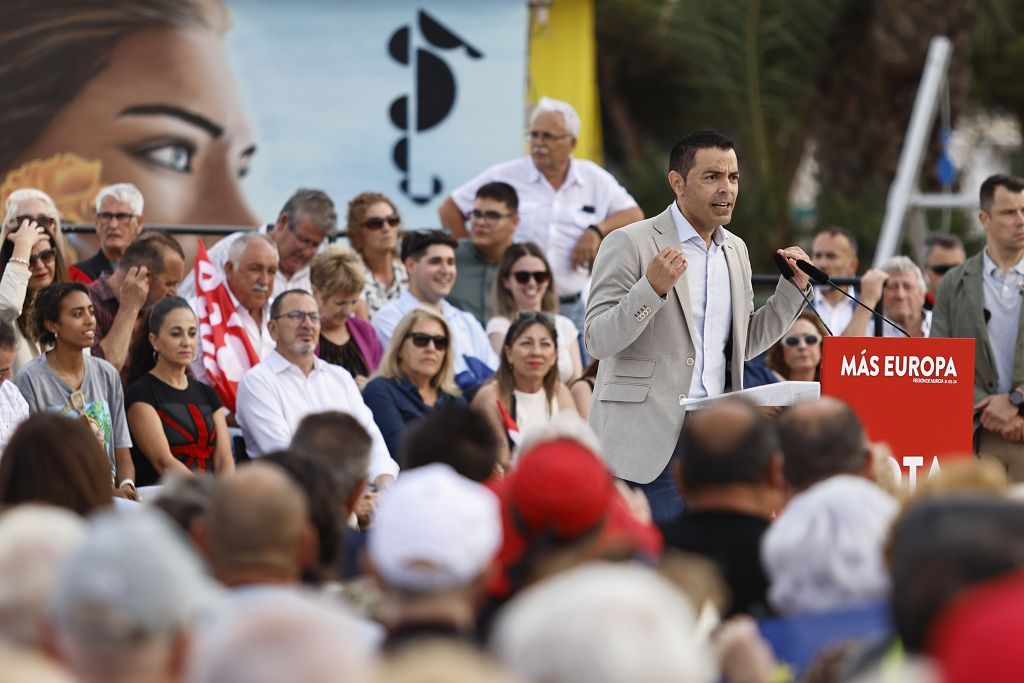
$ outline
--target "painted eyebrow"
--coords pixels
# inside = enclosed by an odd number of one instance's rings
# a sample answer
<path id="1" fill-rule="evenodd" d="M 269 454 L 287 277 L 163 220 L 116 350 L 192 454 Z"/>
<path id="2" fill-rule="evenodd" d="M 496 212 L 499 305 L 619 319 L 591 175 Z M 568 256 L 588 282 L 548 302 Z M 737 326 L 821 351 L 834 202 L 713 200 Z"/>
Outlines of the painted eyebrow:
<path id="1" fill-rule="evenodd" d="M 224 127 L 201 115 L 177 106 L 162 104 L 144 104 L 129 107 L 120 112 L 119 116 L 139 115 L 143 116 L 160 115 L 174 117 L 199 128 L 205 131 L 214 138 L 220 138 L 224 132 Z"/>

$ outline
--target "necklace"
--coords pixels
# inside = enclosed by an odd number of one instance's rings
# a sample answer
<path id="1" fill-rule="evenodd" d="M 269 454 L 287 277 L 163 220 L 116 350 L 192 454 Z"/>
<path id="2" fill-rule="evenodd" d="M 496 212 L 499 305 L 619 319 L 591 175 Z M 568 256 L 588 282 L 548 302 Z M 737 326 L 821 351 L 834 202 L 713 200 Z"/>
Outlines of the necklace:
<path id="1" fill-rule="evenodd" d="M 62 379 L 74 390 L 76 386 L 79 387 L 84 380 L 84 364 L 83 367 L 82 378 L 78 379 L 76 383 L 74 379 L 63 367 L 60 363 L 57 357 L 56 348 L 50 352 L 48 357 L 52 360 L 58 375 Z"/>

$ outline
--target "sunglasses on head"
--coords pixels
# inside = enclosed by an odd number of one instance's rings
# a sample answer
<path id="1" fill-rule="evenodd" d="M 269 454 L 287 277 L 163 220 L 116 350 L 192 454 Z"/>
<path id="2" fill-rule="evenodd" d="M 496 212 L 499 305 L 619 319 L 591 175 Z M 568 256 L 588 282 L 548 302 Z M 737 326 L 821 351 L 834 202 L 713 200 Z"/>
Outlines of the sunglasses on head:
<path id="1" fill-rule="evenodd" d="M 543 284 L 549 281 L 551 276 L 549 271 L 516 271 L 511 274 L 518 284 L 527 284 L 531 278 L 539 285 Z"/>
<path id="2" fill-rule="evenodd" d="M 541 311 L 521 311 L 517 314 L 518 320 L 530 320 L 541 319 L 551 324 L 555 324 L 555 318 L 552 313 Z"/>
<path id="3" fill-rule="evenodd" d="M 811 346 L 815 345 L 822 339 L 818 336 L 813 334 L 807 334 L 803 335 L 795 335 L 789 336 L 784 339 L 784 344 L 788 346 L 798 346 L 802 340 L 806 345 Z"/>
<path id="4" fill-rule="evenodd" d="M 420 348 L 426 348 L 431 341 L 437 351 L 443 351 L 447 349 L 449 341 L 446 336 L 438 335 L 432 335 L 416 332 L 407 334 L 406 338 L 411 339 L 414 346 Z"/>
<path id="5" fill-rule="evenodd" d="M 934 273 L 941 276 L 944 275 L 958 264 L 940 264 L 928 266 L 929 269 Z"/>
<path id="6" fill-rule="evenodd" d="M 391 227 L 397 227 L 401 222 L 401 217 L 397 214 L 393 214 L 386 217 L 375 217 L 367 218 L 363 223 L 364 227 L 370 230 L 380 230 L 386 222 Z"/>
<path id="7" fill-rule="evenodd" d="M 20 226 L 24 221 L 35 222 L 40 226 L 49 229 L 55 225 L 56 219 L 50 216 L 41 214 L 36 216 L 26 215 L 20 215 L 16 217 L 16 223 Z"/>

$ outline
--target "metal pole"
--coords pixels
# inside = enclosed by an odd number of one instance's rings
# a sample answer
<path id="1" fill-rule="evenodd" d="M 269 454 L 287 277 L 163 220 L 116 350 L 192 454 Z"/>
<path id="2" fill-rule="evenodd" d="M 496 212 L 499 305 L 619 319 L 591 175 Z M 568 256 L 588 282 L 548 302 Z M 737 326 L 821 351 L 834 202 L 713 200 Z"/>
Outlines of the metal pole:
<path id="1" fill-rule="evenodd" d="M 947 37 L 937 36 L 932 39 L 927 56 L 921 83 L 914 104 L 906 138 L 900 156 L 896 176 L 891 186 L 887 201 L 886 212 L 872 266 L 878 267 L 895 254 L 905 217 L 923 162 L 929 136 L 939 101 L 940 89 L 946 79 L 953 47 Z"/>

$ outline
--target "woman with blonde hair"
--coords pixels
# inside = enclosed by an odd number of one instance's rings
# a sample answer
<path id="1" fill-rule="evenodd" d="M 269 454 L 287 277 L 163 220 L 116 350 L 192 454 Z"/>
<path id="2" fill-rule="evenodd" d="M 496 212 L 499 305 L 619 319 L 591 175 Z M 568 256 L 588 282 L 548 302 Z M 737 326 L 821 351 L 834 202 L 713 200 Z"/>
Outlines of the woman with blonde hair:
<path id="1" fill-rule="evenodd" d="M 57 207 L 48 195 L 37 189 L 25 188 L 13 191 L 7 199 L 3 225 L 0 229 L 0 319 L 11 324 L 15 328 L 16 352 L 12 371 L 15 375 L 30 361 L 39 355 L 41 350 L 32 315 L 36 293 L 50 284 L 67 281 L 66 252 Z"/>
<path id="2" fill-rule="evenodd" d="M 550 268 L 542 248 L 531 242 L 513 244 L 507 248 L 499 262 L 492 293 L 492 306 L 493 317 L 487 322 L 486 332 L 496 352 L 500 354 L 507 332 L 519 312 L 528 311 L 549 313 L 553 318 L 557 334 L 558 348 L 557 366 L 560 380 L 567 384 L 582 374 L 582 364 L 578 342 L 579 331 L 574 323 L 567 317 L 558 313 L 558 299 Z"/>
<path id="3" fill-rule="evenodd" d="M 357 315 L 361 302 L 360 296 L 365 282 L 365 269 L 358 254 L 341 246 L 331 246 L 315 256 L 310 265 L 310 275 L 313 295 L 317 302 L 321 317 L 321 330 L 316 355 L 325 361 L 345 368 L 351 373 L 360 389 L 364 388 L 370 375 L 376 370 L 382 355 L 382 347 L 373 327 Z"/>
<path id="4" fill-rule="evenodd" d="M 384 437 L 392 457 L 398 460 L 402 437 L 410 424 L 447 404 L 467 405 L 454 381 L 451 331 L 447 322 L 438 312 L 419 306 L 405 315 L 398 324 L 375 377 L 365 387 L 363 397 Z"/>
<path id="5" fill-rule="evenodd" d="M 350 244 L 359 256 L 366 271 L 366 281 L 363 292 L 371 317 L 389 301 L 397 299 L 409 286 L 409 276 L 397 253 L 401 223 L 401 218 L 394 203 L 385 195 L 375 192 L 362 192 L 348 203 L 347 232 Z"/>
<path id="6" fill-rule="evenodd" d="M 506 419 L 510 419 L 519 433 L 547 423 L 556 413 L 566 411 L 577 412 L 573 398 L 567 387 L 559 381 L 559 371 L 556 363 L 558 342 L 554 316 L 544 312 L 525 311 L 520 313 L 507 332 L 502 349 L 499 368 L 494 377 L 478 391 L 471 405 L 488 417 L 504 443 L 514 445 L 513 429 Z"/>

